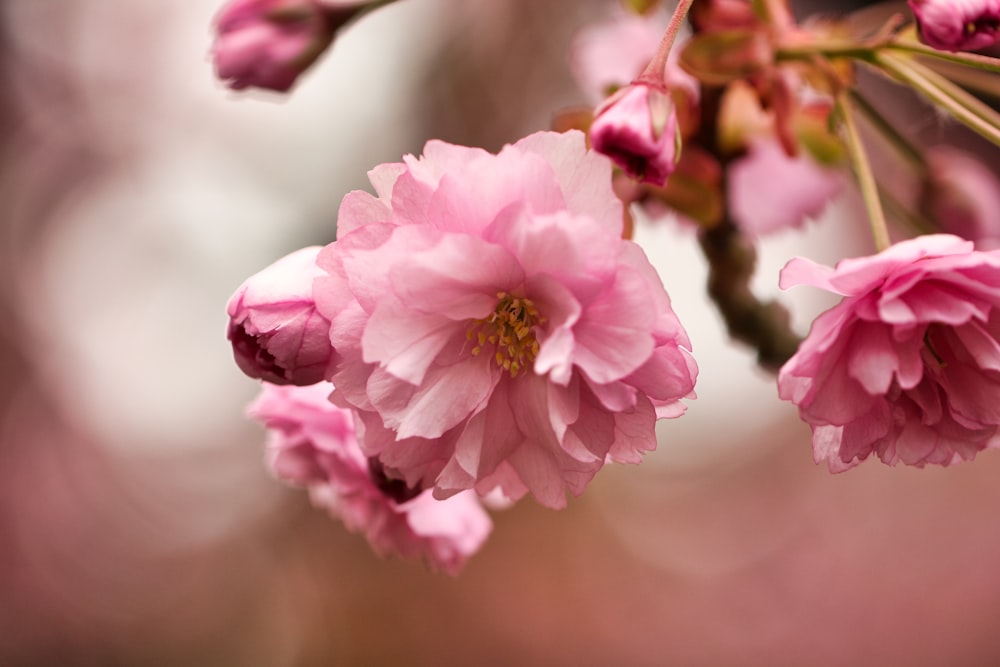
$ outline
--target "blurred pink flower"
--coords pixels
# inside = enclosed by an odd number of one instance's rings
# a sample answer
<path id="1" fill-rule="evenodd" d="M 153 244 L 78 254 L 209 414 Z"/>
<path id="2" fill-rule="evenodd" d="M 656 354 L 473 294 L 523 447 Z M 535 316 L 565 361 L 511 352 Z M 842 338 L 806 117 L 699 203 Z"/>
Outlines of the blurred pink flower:
<path id="1" fill-rule="evenodd" d="M 661 12 L 646 17 L 618 9 L 610 20 L 584 28 L 574 38 L 571 48 L 571 68 L 578 85 L 585 92 L 592 103 L 596 104 L 618 89 L 632 83 L 654 56 L 668 23 L 666 14 Z M 676 56 L 679 50 L 673 49 L 664 73 L 667 89 L 682 88 L 696 99 L 698 92 L 698 85 L 695 79 L 679 67 Z"/>
<path id="2" fill-rule="evenodd" d="M 586 149 L 583 134 L 538 132 L 495 154 L 436 141 L 427 142 L 422 157 L 405 156 L 403 163 L 381 165 L 369 173 L 378 197 L 360 191 L 349 194 L 340 206 L 338 241 L 321 252 L 319 262 L 331 276 L 317 282 L 317 308 L 331 319 L 331 339 L 339 354 L 333 401 L 356 409 L 365 431 L 360 446 L 393 474 L 434 489 L 439 498 L 473 487 L 483 496 L 498 487 L 511 499 L 530 491 L 544 506 L 564 507 L 566 491 L 578 495 L 607 460 L 634 462 L 656 445 L 654 421 L 684 412 L 680 399 L 691 395 L 697 369 L 688 351 L 690 344 L 657 275 L 637 244 L 622 240 L 622 205 L 611 190 L 610 163 Z"/>
<path id="3" fill-rule="evenodd" d="M 952 51 L 981 49 L 993 45 L 1000 37 L 1000 0 L 907 0 L 917 20 L 921 39 L 927 44 L 937 49 Z"/>
<path id="4" fill-rule="evenodd" d="M 316 310 L 313 295 L 313 279 L 326 274 L 315 263 L 321 247 L 314 246 L 291 253 L 248 279 L 240 286 L 230 299 L 226 309 L 230 319 L 227 335 L 232 344 L 235 360 L 240 369 L 249 376 L 277 384 L 307 385 L 322 381 L 333 353 L 329 340 L 329 321 Z"/>
<path id="5" fill-rule="evenodd" d="M 261 394 L 248 409 L 250 416 L 262 422 L 268 429 L 268 454 L 270 467 L 278 478 L 307 488 L 314 503 L 342 520 L 349 530 L 362 533 L 380 556 L 394 555 L 407 559 L 421 558 L 434 569 L 456 575 L 470 556 L 479 550 L 492 528 L 492 522 L 472 492 L 462 493 L 444 500 L 436 500 L 430 491 L 408 488 L 404 482 L 388 478 L 377 461 L 369 461 L 358 446 L 351 412 L 334 406 L 328 399 L 333 385 L 322 383 L 307 387 L 281 387 L 265 383 Z"/>
<path id="6" fill-rule="evenodd" d="M 317 0 L 231 0 L 220 11 L 216 19 L 217 38 L 212 48 L 212 54 L 218 77 L 235 89 L 255 87 L 284 92 L 290 89 L 300 74 L 306 70 L 331 43 L 338 25 L 332 10 Z"/>
<path id="7" fill-rule="evenodd" d="M 980 249 L 991 249 L 1000 244 L 1000 183 L 995 172 L 974 156 L 954 147 L 941 145 L 931 148 L 926 153 L 928 168 L 921 198 L 921 208 L 941 230 L 974 241 Z"/>
<path id="8" fill-rule="evenodd" d="M 801 417 L 812 427 L 815 460 L 828 460 L 831 471 L 838 472 L 854 466 L 874 452 L 884 463 L 922 466 L 928 463 L 945 465 L 973 458 L 979 450 L 996 445 L 1000 413 L 1000 253 L 974 251 L 972 243 L 950 235 L 931 235 L 902 242 L 875 256 L 844 260 L 833 270 L 801 258 L 792 259 L 781 273 L 781 288 L 807 283 L 845 296 L 839 304 L 819 317 L 797 352 L 780 371 L 778 380 L 779 396 L 798 405 Z"/>
<path id="9" fill-rule="evenodd" d="M 620 90 L 605 101 L 597 110 L 589 131 L 592 145 L 595 150 L 609 157 L 633 178 L 662 187 L 675 168 L 679 150 L 679 140 L 676 111 L 669 94 L 666 90 L 645 83 L 636 83 Z"/>
<path id="10" fill-rule="evenodd" d="M 734 220 L 743 231 L 753 236 L 760 236 L 787 228 L 801 226 L 808 220 L 821 214 L 828 204 L 843 188 L 844 178 L 841 171 L 822 166 L 805 153 L 790 158 L 776 139 L 762 139 L 752 143 L 746 155 L 732 163 L 729 168 L 727 193 L 729 209 Z"/>

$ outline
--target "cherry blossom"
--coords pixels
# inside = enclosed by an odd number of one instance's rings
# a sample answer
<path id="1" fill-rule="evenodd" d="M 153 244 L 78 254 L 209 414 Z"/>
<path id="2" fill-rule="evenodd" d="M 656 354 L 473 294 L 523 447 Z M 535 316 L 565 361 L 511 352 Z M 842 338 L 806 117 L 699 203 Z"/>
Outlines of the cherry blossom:
<path id="1" fill-rule="evenodd" d="M 262 422 L 268 429 L 268 464 L 276 476 L 295 485 L 306 487 L 313 502 L 341 520 L 350 531 L 362 533 L 377 553 L 383 556 L 393 555 L 406 559 L 422 558 L 430 567 L 456 575 L 469 557 L 481 548 L 493 525 L 473 493 L 467 492 L 439 501 L 428 491 L 408 487 L 403 481 L 388 477 L 378 462 L 365 457 L 357 443 L 352 414 L 329 403 L 328 396 L 333 388 L 328 382 L 305 387 L 276 386 L 265 383 L 261 394 L 248 409 L 250 416 Z"/>
<path id="2" fill-rule="evenodd" d="M 680 399 L 691 396 L 697 369 L 689 353 L 690 344 L 658 276 L 638 246 L 622 239 L 622 205 L 612 191 L 610 162 L 586 149 L 583 133 L 535 133 L 496 154 L 431 140 L 420 157 L 406 156 L 402 163 L 380 165 L 369 174 L 376 193 L 351 192 L 340 205 L 338 240 L 321 253 L 318 262 L 330 275 L 316 282 L 317 308 L 331 320 L 331 339 L 340 360 L 333 375 L 335 403 L 358 412 L 362 449 L 411 485 L 431 486 L 439 498 L 473 487 L 483 496 L 498 487 L 511 499 L 529 492 L 547 507 L 564 507 L 566 491 L 578 495 L 607 460 L 634 462 L 657 445 L 653 425 L 658 417 L 675 417 L 685 411 Z"/>
<path id="3" fill-rule="evenodd" d="M 778 380 L 779 395 L 797 405 L 801 416 L 812 427 L 815 460 L 827 460 L 832 471 L 846 470 L 875 453 L 884 463 L 922 466 L 929 463 L 945 465 L 972 458 L 983 448 L 995 446 L 1000 425 L 1000 253 L 975 251 L 972 243 L 950 235 L 932 235 L 901 242 L 874 256 L 843 260 L 833 270 L 801 258 L 792 259 L 781 273 L 782 288 L 806 283 L 845 296 L 840 303 L 817 318 L 797 353 L 782 367 Z"/>

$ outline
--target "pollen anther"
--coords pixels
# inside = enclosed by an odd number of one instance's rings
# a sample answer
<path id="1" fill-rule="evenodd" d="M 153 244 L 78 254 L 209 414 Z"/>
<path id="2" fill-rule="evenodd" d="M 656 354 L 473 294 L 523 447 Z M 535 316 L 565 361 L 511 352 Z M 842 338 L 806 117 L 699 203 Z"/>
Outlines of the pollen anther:
<path id="1" fill-rule="evenodd" d="M 479 355 L 487 344 L 493 346 L 493 358 L 498 367 L 515 377 L 523 370 L 531 367 L 540 347 L 535 335 L 536 327 L 545 321 L 529 298 L 515 296 L 501 290 L 497 295 L 498 302 L 494 311 L 484 318 L 471 321 L 466 333 L 467 340 L 478 342 L 470 351 L 475 356 Z"/>

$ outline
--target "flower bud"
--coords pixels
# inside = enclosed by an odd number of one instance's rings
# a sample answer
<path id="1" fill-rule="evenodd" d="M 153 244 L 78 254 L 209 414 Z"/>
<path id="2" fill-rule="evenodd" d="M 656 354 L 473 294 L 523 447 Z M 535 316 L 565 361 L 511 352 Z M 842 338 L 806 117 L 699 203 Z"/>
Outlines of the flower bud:
<path id="1" fill-rule="evenodd" d="M 669 93 L 665 89 L 643 83 L 635 83 L 613 94 L 598 110 L 590 129 L 590 141 L 595 150 L 609 157 L 629 175 L 639 180 L 662 187 L 674 170 L 679 152 L 679 140 L 676 111 Z"/>
<path id="2" fill-rule="evenodd" d="M 218 77 L 226 82 L 229 87 L 239 90 L 250 86 L 284 92 L 290 89 L 300 74 L 306 70 L 331 43 L 336 29 L 333 13 L 320 2 L 313 0 L 232 0 L 220 10 L 216 21 L 217 37 L 212 48 L 212 55 Z"/>
<path id="3" fill-rule="evenodd" d="M 921 40 L 930 46 L 941 50 L 956 51 L 982 49 L 995 43 L 1000 37 L 1000 0 L 908 0 L 909 5 L 918 23 Z"/>
<path id="4" fill-rule="evenodd" d="M 314 278 L 326 275 L 316 264 L 315 260 L 320 250 L 319 245 L 299 250 L 281 259 L 245 281 L 229 300 L 227 310 L 230 320 L 227 337 L 232 343 L 235 360 L 242 371 L 249 376 L 276 384 L 310 385 L 323 380 L 333 353 L 329 338 L 329 321 L 316 310 L 312 287 Z"/>

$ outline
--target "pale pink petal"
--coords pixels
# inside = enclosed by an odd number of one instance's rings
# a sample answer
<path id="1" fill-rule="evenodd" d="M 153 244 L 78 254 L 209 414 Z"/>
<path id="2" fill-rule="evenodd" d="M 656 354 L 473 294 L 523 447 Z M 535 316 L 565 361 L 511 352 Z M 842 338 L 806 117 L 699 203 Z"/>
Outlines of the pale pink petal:
<path id="1" fill-rule="evenodd" d="M 465 164 L 461 173 L 445 174 L 427 207 L 426 224 L 443 230 L 478 235 L 494 221 L 499 213 L 512 204 L 526 206 L 536 213 L 543 214 L 565 209 L 566 203 L 552 166 L 541 156 L 508 147 L 496 156 L 485 156 Z M 465 184 L 470 180 L 477 182 L 477 187 L 471 190 Z"/>
<path id="2" fill-rule="evenodd" d="M 656 449 L 657 442 L 655 431 L 651 427 L 659 416 L 648 399 L 640 399 L 633 410 L 615 414 L 615 427 L 616 435 L 614 443 L 608 452 L 609 458 L 615 462 L 637 464 L 641 462 L 642 455 Z M 683 405 L 678 405 L 683 410 Z"/>
<path id="3" fill-rule="evenodd" d="M 517 260 L 504 248 L 473 237 L 448 233 L 433 247 L 414 255 L 407 261 L 398 262 L 389 273 L 394 292 L 407 308 L 424 313 L 432 313 L 455 320 L 479 319 L 489 314 L 497 304 L 498 292 L 514 290 L 524 282 L 524 272 Z"/>
<path id="4" fill-rule="evenodd" d="M 477 412 L 488 398 L 497 380 L 497 373 L 491 372 L 485 360 L 473 357 L 463 362 L 444 368 L 435 368 L 430 371 L 406 408 L 399 416 L 397 432 L 400 439 L 415 436 L 427 438 L 436 438 Z"/>
<path id="5" fill-rule="evenodd" d="M 899 357 L 889 331 L 884 326 L 860 324 L 855 327 L 851 345 L 848 351 L 847 374 L 859 382 L 868 394 L 874 395 L 887 393 L 900 367 Z"/>
<path id="6" fill-rule="evenodd" d="M 585 136 L 581 131 L 572 130 L 564 134 L 549 132 L 538 132 L 519 140 L 513 147 L 541 155 L 552 165 L 557 181 L 565 199 L 566 210 L 577 218 L 584 217 L 597 223 L 609 234 L 620 237 L 622 233 L 623 219 L 623 205 L 612 189 L 611 164 L 605 157 L 587 149 Z"/>
<path id="7" fill-rule="evenodd" d="M 843 189 L 844 177 L 841 171 L 820 165 L 805 152 L 796 157 L 789 157 L 776 139 L 754 143 L 750 148 L 748 155 L 735 161 L 728 169 L 727 190 L 729 207 L 735 220 L 742 230 L 753 236 L 761 236 L 788 228 L 798 227 L 820 215 L 832 199 Z"/>
<path id="8" fill-rule="evenodd" d="M 427 371 L 440 351 L 458 335 L 463 335 L 464 331 L 452 319 L 436 314 L 423 314 L 412 310 L 395 301 L 384 301 L 369 317 L 362 336 L 363 362 L 368 363 L 377 363 L 397 378 L 415 385 L 422 382 Z"/>
<path id="9" fill-rule="evenodd" d="M 618 380 L 633 372 L 649 359 L 654 349 L 654 341 L 650 331 L 652 323 L 652 313 L 644 308 L 643 304 L 648 302 L 648 283 L 636 272 L 624 267 L 618 271 L 613 284 L 586 307 L 574 332 L 577 344 L 573 360 L 590 378 L 599 383 L 604 384 Z"/>
<path id="10" fill-rule="evenodd" d="M 365 225 L 391 222 L 392 210 L 382 201 L 363 191 L 354 191 L 347 194 L 341 203 L 338 214 L 338 224 L 337 235 L 342 237 Z"/>
<path id="11" fill-rule="evenodd" d="M 801 285 L 810 285 L 838 293 L 837 289 L 831 284 L 830 279 L 834 273 L 834 269 L 818 264 L 804 257 L 795 257 L 787 262 L 779 275 L 779 287 L 784 290 Z"/>

